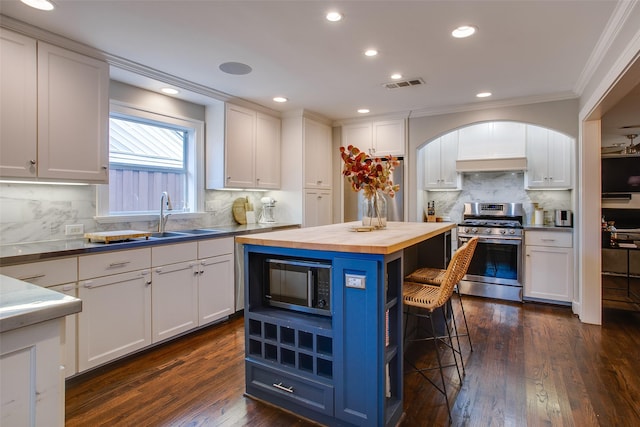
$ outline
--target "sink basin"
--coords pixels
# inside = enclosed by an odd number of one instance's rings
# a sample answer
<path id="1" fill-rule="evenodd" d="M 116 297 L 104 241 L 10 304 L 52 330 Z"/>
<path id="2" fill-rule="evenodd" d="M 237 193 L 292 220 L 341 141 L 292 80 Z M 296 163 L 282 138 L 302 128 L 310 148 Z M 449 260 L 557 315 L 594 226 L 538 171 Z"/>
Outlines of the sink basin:
<path id="1" fill-rule="evenodd" d="M 192 229 L 190 230 L 181 230 L 180 232 L 182 233 L 195 235 L 199 235 L 216 234 L 223 233 L 226 231 L 214 229 Z"/>
<path id="2" fill-rule="evenodd" d="M 183 232 L 178 232 L 167 231 L 163 232 L 158 232 L 152 233 L 150 237 L 153 238 L 166 238 L 179 237 L 183 237 L 187 235 L 187 234 Z"/>

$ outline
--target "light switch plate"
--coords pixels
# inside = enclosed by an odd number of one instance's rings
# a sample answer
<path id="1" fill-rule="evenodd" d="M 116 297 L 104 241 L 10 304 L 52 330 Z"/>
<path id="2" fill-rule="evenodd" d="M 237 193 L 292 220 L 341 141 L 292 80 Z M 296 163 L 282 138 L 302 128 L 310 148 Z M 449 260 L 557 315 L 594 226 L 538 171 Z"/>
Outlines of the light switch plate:
<path id="1" fill-rule="evenodd" d="M 349 274 L 345 274 L 345 286 L 350 288 L 365 289 L 366 287 L 366 276 L 364 275 Z"/>

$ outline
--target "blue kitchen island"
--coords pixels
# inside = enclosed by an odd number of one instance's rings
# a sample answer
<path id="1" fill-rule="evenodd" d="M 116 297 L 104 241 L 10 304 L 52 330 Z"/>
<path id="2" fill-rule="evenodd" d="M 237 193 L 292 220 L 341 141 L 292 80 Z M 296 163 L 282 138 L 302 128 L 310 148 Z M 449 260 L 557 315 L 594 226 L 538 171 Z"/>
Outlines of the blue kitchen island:
<path id="1" fill-rule="evenodd" d="M 405 272 L 421 266 L 443 266 L 449 261 L 452 223 L 423 223 L 389 222 L 386 229 L 367 232 L 355 231 L 360 224 L 353 222 L 236 237 L 237 242 L 244 244 L 245 286 L 245 333 L 246 395 L 266 402 L 320 423 L 335 426 L 395 426 L 401 421 L 403 414 L 402 335 L 402 282 Z M 278 291 L 273 290 L 277 281 Z"/>

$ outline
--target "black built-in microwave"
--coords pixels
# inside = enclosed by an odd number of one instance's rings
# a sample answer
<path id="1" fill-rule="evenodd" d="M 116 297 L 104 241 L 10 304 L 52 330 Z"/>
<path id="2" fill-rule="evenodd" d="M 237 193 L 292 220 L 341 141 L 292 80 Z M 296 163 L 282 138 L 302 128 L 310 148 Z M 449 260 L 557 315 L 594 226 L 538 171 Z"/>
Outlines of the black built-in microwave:
<path id="1" fill-rule="evenodd" d="M 303 312 L 326 316 L 331 316 L 331 264 L 315 261 L 292 259 L 284 259 L 268 258 L 265 263 L 264 300 L 267 305 Z"/>

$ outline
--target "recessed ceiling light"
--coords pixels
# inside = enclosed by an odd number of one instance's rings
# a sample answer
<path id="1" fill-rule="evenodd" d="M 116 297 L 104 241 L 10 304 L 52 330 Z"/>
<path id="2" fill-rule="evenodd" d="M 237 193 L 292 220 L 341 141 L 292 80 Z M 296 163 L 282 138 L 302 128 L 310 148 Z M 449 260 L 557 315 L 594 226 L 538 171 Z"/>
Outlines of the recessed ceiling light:
<path id="1" fill-rule="evenodd" d="M 237 75 L 244 75 L 249 73 L 252 71 L 251 67 L 245 64 L 237 62 L 225 62 L 227 63 L 222 63 L 219 67 L 220 70 L 228 74 Z"/>
<path id="2" fill-rule="evenodd" d="M 452 31 L 452 36 L 456 38 L 464 38 L 468 37 L 472 35 L 477 31 L 477 27 L 472 26 L 468 25 L 464 25 L 459 27 Z"/>
<path id="3" fill-rule="evenodd" d="M 280 103 L 283 103 L 288 101 L 288 98 L 279 96 L 273 98 L 273 101 Z"/>
<path id="4" fill-rule="evenodd" d="M 29 6 L 40 10 L 49 11 L 54 9 L 54 5 L 51 1 L 45 0 L 22 0 L 20 1 Z"/>
<path id="5" fill-rule="evenodd" d="M 364 52 L 365 56 L 367 56 L 372 57 L 377 55 L 378 53 L 378 51 L 374 49 L 368 49 Z"/>
<path id="6" fill-rule="evenodd" d="M 179 91 L 178 90 L 173 88 L 165 87 L 166 88 L 161 88 L 161 91 L 166 94 L 173 95 L 175 95 L 179 93 Z"/>
<path id="7" fill-rule="evenodd" d="M 398 73 L 395 73 L 391 75 L 390 78 L 394 80 L 397 80 L 402 78 L 402 74 Z"/>
<path id="8" fill-rule="evenodd" d="M 370 112 L 370 110 L 365 108 L 360 108 L 362 109 L 358 109 L 357 112 L 361 114 L 366 114 Z"/>
<path id="9" fill-rule="evenodd" d="M 339 21 L 342 19 L 342 15 L 339 12 L 335 11 L 331 11 L 326 14 L 326 18 L 328 21 L 335 22 Z"/>
<path id="10" fill-rule="evenodd" d="M 491 92 L 481 92 L 477 94 L 476 93 L 476 97 L 481 98 L 489 97 L 493 95 L 492 94 Z"/>

